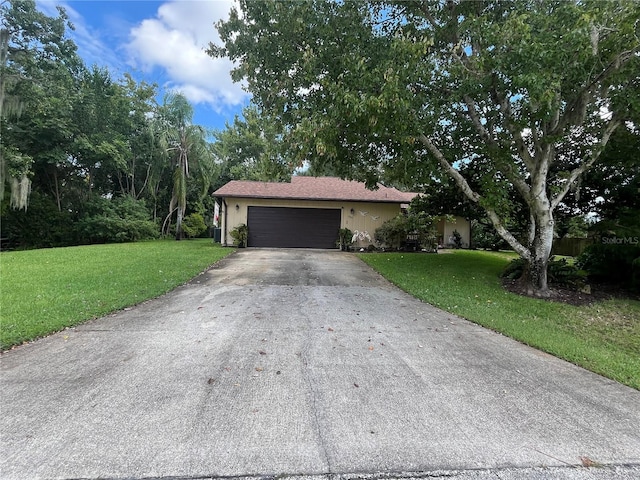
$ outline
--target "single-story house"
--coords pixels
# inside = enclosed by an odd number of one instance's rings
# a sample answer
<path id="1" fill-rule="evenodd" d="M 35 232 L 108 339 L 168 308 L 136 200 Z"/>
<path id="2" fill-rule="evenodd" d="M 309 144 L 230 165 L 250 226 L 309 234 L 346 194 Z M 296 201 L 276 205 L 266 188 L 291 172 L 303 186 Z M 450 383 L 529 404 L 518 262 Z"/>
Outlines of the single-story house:
<path id="1" fill-rule="evenodd" d="M 229 231 L 242 223 L 248 226 L 247 247 L 317 248 L 336 248 L 340 228 L 347 228 L 360 235 L 355 245 L 364 247 L 372 243 L 375 230 L 385 222 L 399 214 L 417 194 L 404 192 L 380 185 L 376 191 L 367 189 L 364 183 L 331 177 L 293 176 L 290 182 L 231 181 L 213 193 L 220 206 L 221 245 L 234 245 Z M 461 218 L 460 223 L 452 226 L 450 221 L 442 222 L 442 238 L 449 238 L 455 228 L 461 233 L 464 245 L 468 246 L 470 234 L 469 222 Z"/>

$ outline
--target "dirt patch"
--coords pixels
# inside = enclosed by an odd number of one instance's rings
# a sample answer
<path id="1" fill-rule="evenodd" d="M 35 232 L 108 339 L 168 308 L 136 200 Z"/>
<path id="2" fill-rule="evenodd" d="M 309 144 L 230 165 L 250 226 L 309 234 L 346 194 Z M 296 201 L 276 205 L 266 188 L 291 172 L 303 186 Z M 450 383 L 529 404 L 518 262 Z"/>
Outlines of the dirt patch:
<path id="1" fill-rule="evenodd" d="M 640 296 L 615 285 L 599 284 L 590 284 L 590 293 L 558 286 L 550 286 L 551 296 L 542 299 L 549 301 L 564 303 L 576 306 L 590 305 L 596 302 L 612 299 L 625 299 L 640 300 Z M 517 280 L 507 279 L 503 279 L 502 283 L 504 288 L 509 291 L 516 294 L 533 298 L 540 298 L 527 294 L 527 290 L 523 284 Z"/>

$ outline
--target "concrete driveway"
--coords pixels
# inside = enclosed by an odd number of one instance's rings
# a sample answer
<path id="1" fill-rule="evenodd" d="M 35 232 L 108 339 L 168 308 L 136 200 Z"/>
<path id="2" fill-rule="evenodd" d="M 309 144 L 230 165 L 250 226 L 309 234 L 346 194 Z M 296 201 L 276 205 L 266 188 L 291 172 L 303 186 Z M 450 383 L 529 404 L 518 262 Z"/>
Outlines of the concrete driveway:
<path id="1" fill-rule="evenodd" d="M 216 477 L 309 477 L 334 479 L 451 477 L 468 479 L 547 478 L 640 478 L 640 393 L 515 342 L 418 301 L 386 282 L 353 255 L 330 251 L 246 249 L 236 253 L 190 283 L 158 299 L 10 351 L 1 356 L 0 473 L 1 479 L 200 479 Z M 582 464 L 599 463 L 599 468 L 582 468 Z"/>

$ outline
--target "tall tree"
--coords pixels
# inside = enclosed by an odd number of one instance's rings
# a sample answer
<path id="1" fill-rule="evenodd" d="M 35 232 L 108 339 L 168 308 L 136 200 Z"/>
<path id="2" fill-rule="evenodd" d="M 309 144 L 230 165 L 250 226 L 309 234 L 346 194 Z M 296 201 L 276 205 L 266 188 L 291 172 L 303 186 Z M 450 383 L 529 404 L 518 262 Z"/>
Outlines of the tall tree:
<path id="1" fill-rule="evenodd" d="M 168 234 L 170 225 L 169 221 L 174 213 L 176 213 L 176 240 L 182 239 L 182 223 L 187 207 L 188 180 L 192 166 L 199 166 L 198 171 L 203 184 L 202 189 L 206 191 L 210 185 L 211 181 L 213 158 L 206 140 L 207 132 L 200 126 L 192 123 L 193 113 L 193 108 L 184 95 L 177 93 L 173 93 L 165 96 L 163 104 L 159 110 L 159 114 L 156 123 L 161 144 L 172 164 L 173 170 L 173 186 L 168 215 L 165 219 L 163 226 L 163 234 Z"/>
<path id="2" fill-rule="evenodd" d="M 83 171 L 88 197 L 95 190 L 99 195 L 114 192 L 115 172 L 126 169 L 126 158 L 128 154 L 128 133 L 125 129 L 123 123 L 129 114 L 128 106 L 124 101 L 124 93 L 120 85 L 114 82 L 108 70 L 95 66 L 83 74 L 80 83 L 77 100 L 74 104 L 74 117 L 75 125 L 73 149 L 74 162 Z"/>
<path id="3" fill-rule="evenodd" d="M 22 130 L 15 120 L 25 113 L 33 113 L 33 109 L 58 109 L 64 101 L 64 95 L 59 95 L 59 85 L 69 84 L 70 78 L 82 65 L 76 54 L 76 45 L 65 36 L 66 28 L 71 27 L 64 9 L 58 8 L 59 17 L 49 17 L 38 11 L 33 0 L 3 0 L 0 4 L 0 116 L 2 120 L 2 143 L 0 147 L 0 199 L 4 198 L 5 183 L 9 183 L 11 190 L 11 205 L 15 208 L 27 208 L 29 192 L 31 188 L 32 166 L 35 158 L 21 139 L 25 132 L 32 133 L 29 129 Z"/>
<path id="4" fill-rule="evenodd" d="M 588 172 L 577 187 L 570 206 L 584 213 L 595 212 L 599 218 L 614 219 L 628 210 L 634 210 L 640 213 L 640 131 L 638 127 L 630 128 L 617 129 L 603 153 L 598 167 Z"/>
<path id="5" fill-rule="evenodd" d="M 497 231 L 527 263 L 529 293 L 548 296 L 547 266 L 553 240 L 554 211 L 583 174 L 595 165 L 613 133 L 639 104 L 636 76 L 640 68 L 638 23 L 640 4 L 632 0 L 594 1 L 516 0 L 455 1 L 451 0 L 340 2 L 317 0 L 308 2 L 240 1 L 241 14 L 233 8 L 228 20 L 217 25 L 225 47 L 210 46 L 209 54 L 228 57 L 238 63 L 233 73 L 235 80 L 246 79 L 256 105 L 290 127 L 289 144 L 300 158 L 327 163 L 342 176 L 362 179 L 373 186 L 383 172 L 400 175 L 405 183 L 422 184 L 438 170 L 451 177 L 470 200 L 483 208 Z M 520 240 L 507 228 L 501 207 L 504 184 L 510 184 L 527 205 L 528 234 Z M 465 163 L 480 164 L 483 177 L 474 188 L 459 168 Z M 560 149 L 563 153 L 563 170 L 554 170 Z"/>
<path id="6" fill-rule="evenodd" d="M 243 118 L 236 116 L 232 124 L 227 124 L 225 129 L 214 133 L 216 141 L 214 145 L 216 155 L 222 162 L 224 175 L 229 179 L 236 179 L 263 181 L 284 181 L 290 179 L 293 169 L 282 154 L 283 147 L 281 134 L 277 124 L 266 115 L 261 114 L 255 107 L 248 107 L 243 110 Z"/>
<path id="7" fill-rule="evenodd" d="M 121 103 L 127 113 L 121 119 L 122 130 L 126 133 L 129 148 L 125 157 L 125 168 L 117 172 L 118 183 L 122 193 L 139 199 L 146 191 L 159 169 L 158 167 L 161 163 L 161 157 L 154 147 L 152 123 L 150 119 L 157 107 L 155 100 L 157 89 L 156 85 L 143 82 L 137 83 L 129 74 L 125 74 L 124 78 L 120 85 L 124 94 Z"/>

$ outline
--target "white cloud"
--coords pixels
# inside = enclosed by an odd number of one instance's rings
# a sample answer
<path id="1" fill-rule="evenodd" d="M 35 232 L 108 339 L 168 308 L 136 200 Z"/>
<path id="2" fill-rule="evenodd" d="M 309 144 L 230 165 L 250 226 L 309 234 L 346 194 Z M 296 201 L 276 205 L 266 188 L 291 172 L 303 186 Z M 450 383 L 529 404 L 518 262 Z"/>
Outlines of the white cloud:
<path id="1" fill-rule="evenodd" d="M 249 96 L 240 85 L 232 82 L 229 71 L 234 67 L 228 59 L 213 59 L 204 52 L 210 42 L 221 43 L 214 25 L 218 20 L 227 18 L 233 2 L 228 0 L 220 1 L 212 1 L 178 0 L 165 3 L 159 7 L 155 18 L 146 19 L 131 29 L 129 42 L 126 47 L 131 65 L 149 72 L 157 68 L 165 72 L 168 79 L 164 88 L 179 90 L 193 103 L 206 103 L 216 111 L 243 104 Z"/>
<path id="2" fill-rule="evenodd" d="M 69 19 L 75 29 L 67 31 L 67 35 L 75 42 L 78 47 L 78 53 L 89 67 L 96 65 L 108 67 L 110 71 L 119 72 L 123 70 L 124 65 L 115 51 L 107 45 L 103 39 L 101 34 L 88 25 L 83 17 L 68 2 L 57 0 L 38 0 L 37 5 L 39 10 L 51 17 L 58 17 L 57 6 L 63 7 Z"/>

